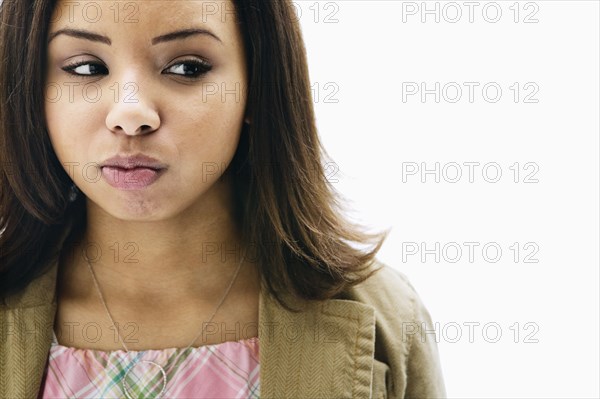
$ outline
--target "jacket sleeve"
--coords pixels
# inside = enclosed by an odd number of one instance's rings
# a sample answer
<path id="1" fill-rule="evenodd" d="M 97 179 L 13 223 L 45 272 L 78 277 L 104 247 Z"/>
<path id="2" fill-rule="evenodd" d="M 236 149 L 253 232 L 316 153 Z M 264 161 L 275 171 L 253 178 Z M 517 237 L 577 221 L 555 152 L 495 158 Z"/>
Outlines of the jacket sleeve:
<path id="1" fill-rule="evenodd" d="M 411 292 L 411 302 L 413 314 L 412 323 L 407 323 L 403 328 L 407 345 L 406 370 L 406 385 L 405 398 L 446 398 L 446 392 L 439 357 L 437 342 L 439 338 L 435 330 L 429 313 L 415 289 L 404 275 L 399 273 Z"/>

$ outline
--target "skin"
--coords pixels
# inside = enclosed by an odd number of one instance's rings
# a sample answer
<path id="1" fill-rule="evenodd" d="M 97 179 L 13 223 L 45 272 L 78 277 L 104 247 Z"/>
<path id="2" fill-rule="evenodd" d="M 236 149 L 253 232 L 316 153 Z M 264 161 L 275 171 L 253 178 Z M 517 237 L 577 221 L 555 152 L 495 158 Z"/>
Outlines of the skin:
<path id="1" fill-rule="evenodd" d="M 59 263 L 58 292 L 58 310 L 55 325 L 59 342 L 66 345 L 107 350 L 122 349 L 99 298 L 86 262 L 82 255 L 85 243 L 94 243 L 87 255 L 97 260 L 92 265 L 113 319 L 122 326 L 129 322 L 136 326 L 121 335 L 131 334 L 127 345 L 130 350 L 186 346 L 212 314 L 241 259 L 240 230 L 233 220 L 233 186 L 230 179 L 222 176 L 235 153 L 244 121 L 249 122 L 245 115 L 247 76 L 243 40 L 232 13 L 232 2 L 174 1 L 138 1 L 135 8 L 123 9 L 125 3 L 82 1 L 71 11 L 67 1 L 59 1 L 50 25 L 49 36 L 63 28 L 82 29 L 109 37 L 111 45 L 60 34 L 48 43 L 47 54 L 45 117 L 52 146 L 65 170 L 86 197 L 88 228 L 73 248 L 63 249 Z M 243 327 L 258 320 L 259 275 L 253 262 L 245 261 L 235 283 L 213 321 L 227 323 L 227 329 L 233 329 L 233 323 L 242 323 L 240 336 L 217 334 L 197 342 L 195 346 L 255 336 L 257 330 Z M 152 185 L 137 190 L 123 190 L 112 187 L 102 178 L 99 163 L 116 154 L 134 154 L 142 152 L 168 165 L 167 172 Z M 221 41 L 206 34 L 150 45 L 152 38 L 190 27 L 211 30 Z M 86 340 L 72 323 L 99 322 L 103 333 L 99 341 Z M 196 80 L 186 78 L 185 73 L 196 73 L 197 69 L 188 60 L 206 60 L 213 68 Z M 61 68 L 80 61 L 89 62 L 71 71 L 82 76 L 75 76 Z M 230 14 L 209 12 L 216 5 Z M 239 93 L 222 96 L 222 87 Z M 215 253 L 208 255 L 202 250 L 211 247 Z M 119 15 L 115 16 L 115 4 L 119 5 Z M 126 23 L 127 16 L 138 21 Z M 96 21 L 98 6 L 102 16 Z M 95 3 L 87 9 L 84 13 L 86 3 Z"/>

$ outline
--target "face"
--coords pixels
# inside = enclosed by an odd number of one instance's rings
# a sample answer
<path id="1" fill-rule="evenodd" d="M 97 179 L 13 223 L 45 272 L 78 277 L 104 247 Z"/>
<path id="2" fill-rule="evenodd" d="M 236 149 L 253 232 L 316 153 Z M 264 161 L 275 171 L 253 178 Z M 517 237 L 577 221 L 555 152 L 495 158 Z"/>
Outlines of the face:
<path id="1" fill-rule="evenodd" d="M 52 146 L 65 170 L 90 201 L 117 218 L 150 220 L 171 216 L 209 196 L 235 154 L 245 117 L 247 76 L 243 40 L 235 21 L 234 7 L 231 1 L 145 1 L 127 2 L 67 1 L 59 0 L 50 23 L 45 88 L 45 118 Z M 114 156 L 131 156 L 140 154 L 154 158 L 157 164 L 143 165 L 123 159 L 118 167 L 102 167 L 104 161 Z M 64 33 L 53 35 L 63 29 L 86 31 L 78 37 Z M 196 29 L 194 34 L 171 34 L 185 29 Z"/>

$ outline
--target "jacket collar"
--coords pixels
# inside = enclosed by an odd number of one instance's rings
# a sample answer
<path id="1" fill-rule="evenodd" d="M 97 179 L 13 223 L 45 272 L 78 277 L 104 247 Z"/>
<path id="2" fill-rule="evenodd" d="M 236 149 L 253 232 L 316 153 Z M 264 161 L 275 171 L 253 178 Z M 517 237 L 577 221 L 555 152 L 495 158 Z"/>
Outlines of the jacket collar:
<path id="1" fill-rule="evenodd" d="M 307 301 L 284 294 L 284 299 L 296 309 L 303 309 L 298 313 L 292 313 L 281 306 L 262 286 L 259 301 L 259 324 L 258 328 L 260 365 L 260 397 L 265 398 L 294 397 L 371 397 L 372 374 L 375 345 L 375 309 L 370 305 L 349 299 L 332 299 L 324 301 Z M 7 359 L 0 366 L 1 374 L 9 375 L 7 386 L 2 386 L 6 380 L 0 381 L 0 397 L 37 397 L 51 344 L 53 325 L 57 308 L 56 297 L 56 283 L 58 264 L 58 250 L 47 272 L 33 281 L 22 292 L 7 299 L 4 307 L 0 307 L 0 332 L 5 336 L 0 343 L 0 359 Z M 60 250 L 69 230 L 68 226 L 58 241 Z"/>

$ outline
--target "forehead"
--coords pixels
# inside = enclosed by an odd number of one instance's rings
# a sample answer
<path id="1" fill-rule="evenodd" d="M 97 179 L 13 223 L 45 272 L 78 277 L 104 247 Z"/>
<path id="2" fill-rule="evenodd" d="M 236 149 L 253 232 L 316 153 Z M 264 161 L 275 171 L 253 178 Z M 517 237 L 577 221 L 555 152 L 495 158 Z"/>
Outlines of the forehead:
<path id="1" fill-rule="evenodd" d="M 107 34 L 111 33 L 110 37 L 135 37 L 148 41 L 160 33 L 174 27 L 202 27 L 209 28 L 223 38 L 234 33 L 236 17 L 234 3 L 230 0 L 159 0 L 125 1 L 105 0 L 87 1 L 59 0 L 54 8 L 50 23 L 50 30 L 80 27 L 93 28 L 97 32 Z"/>

